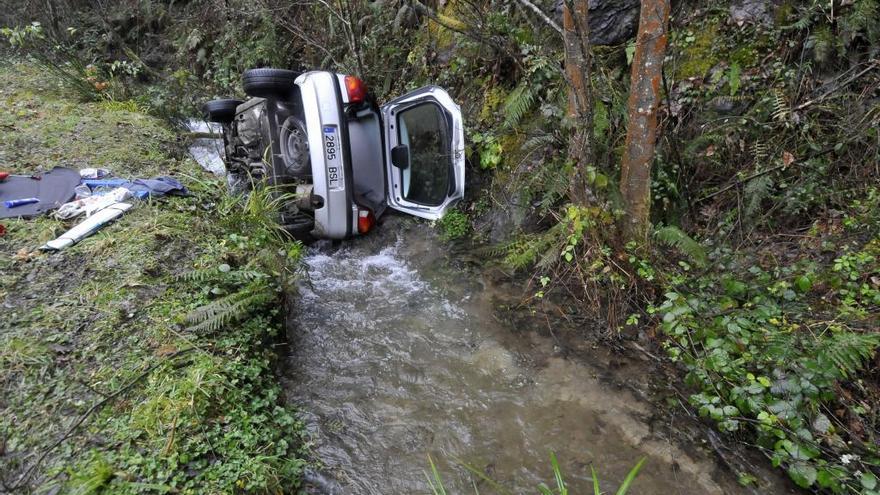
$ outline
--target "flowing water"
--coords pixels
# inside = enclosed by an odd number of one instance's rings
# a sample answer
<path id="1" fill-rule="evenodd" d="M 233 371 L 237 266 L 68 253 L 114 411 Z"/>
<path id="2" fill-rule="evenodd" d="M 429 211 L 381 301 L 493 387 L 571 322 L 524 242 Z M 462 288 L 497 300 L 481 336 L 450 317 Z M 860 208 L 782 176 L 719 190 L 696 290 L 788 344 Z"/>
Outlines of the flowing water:
<path id="1" fill-rule="evenodd" d="M 427 229 L 384 225 L 383 232 L 336 247 L 326 245 L 312 248 L 306 259 L 311 279 L 301 284 L 295 310 L 289 317 L 290 353 L 283 371 L 288 401 L 301 409 L 313 445 L 312 450 L 324 467 L 309 476 L 315 493 L 392 494 L 431 493 L 424 471 L 429 470 L 428 455 L 436 460 L 448 493 L 473 493 L 475 480 L 480 493 L 494 493 L 491 486 L 460 466 L 468 463 L 513 493 L 535 493 L 540 482 L 553 486 L 549 451 L 554 451 L 573 494 L 592 493 L 590 465 L 597 469 L 603 490 L 613 492 L 629 470 L 643 455 L 648 458 L 630 493 L 643 494 L 744 493 L 731 473 L 718 467 L 704 448 L 686 451 L 654 432 L 646 420 L 653 408 L 624 389 L 601 382 L 599 369 L 561 357 L 553 340 L 527 328 L 512 328 L 496 320 L 495 290 L 477 272 L 456 267 Z"/>
<path id="2" fill-rule="evenodd" d="M 409 228 L 398 218 L 391 218 L 377 232 L 337 248 L 322 244 L 311 249 L 306 259 L 311 279 L 300 284 L 296 308 L 289 317 L 290 352 L 282 372 L 288 401 L 303 411 L 315 456 L 324 466 L 308 476 L 312 492 L 326 494 L 398 494 L 431 493 L 425 473 L 429 469 L 428 454 L 435 459 L 449 494 L 493 493 L 491 485 L 461 467 L 464 463 L 505 487 L 508 493 L 536 493 L 539 482 L 553 486 L 549 452 L 556 453 L 571 494 L 592 493 L 590 465 L 598 469 L 603 490 L 612 492 L 640 457 L 648 459 L 630 494 L 690 494 L 789 493 L 789 487 L 774 473 L 760 472 L 761 489 L 742 489 L 731 472 L 718 466 L 704 447 L 685 450 L 654 428 L 655 408 L 643 399 L 598 377 L 612 374 L 627 382 L 618 369 L 611 371 L 597 359 L 589 363 L 563 358 L 554 340 L 525 325 L 498 322 L 496 301 L 513 295 L 487 281 L 477 270 L 464 270 L 426 228 Z M 189 153 L 208 171 L 223 175 L 222 140 L 201 138 L 192 142 Z M 194 119 L 187 124 L 191 132 L 220 132 L 219 128 Z"/>
<path id="3" fill-rule="evenodd" d="M 222 138 L 201 137 L 192 140 L 188 147 L 189 154 L 203 169 L 216 175 L 223 176 L 226 172 L 224 162 L 222 158 L 223 152 L 223 142 Z M 213 134 L 220 136 L 223 131 L 220 124 L 207 122 L 201 119 L 191 118 L 184 123 L 188 131 L 195 133 L 199 133 L 207 135 Z"/>

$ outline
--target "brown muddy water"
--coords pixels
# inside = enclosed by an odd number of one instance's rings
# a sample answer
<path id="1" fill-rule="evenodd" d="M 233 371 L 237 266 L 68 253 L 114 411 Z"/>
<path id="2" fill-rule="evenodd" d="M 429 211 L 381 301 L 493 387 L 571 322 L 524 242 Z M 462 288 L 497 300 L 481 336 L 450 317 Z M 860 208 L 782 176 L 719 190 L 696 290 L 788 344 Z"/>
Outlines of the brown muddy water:
<path id="1" fill-rule="evenodd" d="M 310 279 L 300 284 L 295 311 L 289 316 L 290 351 L 282 371 L 288 402 L 301 409 L 319 468 L 308 476 L 310 493 L 343 494 L 402 494 L 431 493 L 426 477 L 429 455 L 438 463 L 448 494 L 462 494 L 495 493 L 490 485 L 469 474 L 459 463 L 468 463 L 513 493 L 537 493 L 540 482 L 554 486 L 549 454 L 555 451 L 571 494 L 593 493 L 589 466 L 596 467 L 604 491 L 613 493 L 630 468 L 643 456 L 648 459 L 630 494 L 725 494 L 756 493 L 738 486 L 735 474 L 719 466 L 708 448 L 686 449 L 654 430 L 648 420 L 655 407 L 623 388 L 611 386 L 598 378 L 608 372 L 583 361 L 563 358 L 553 338 L 532 329 L 506 325 L 498 320 L 497 291 L 478 270 L 461 268 L 427 228 L 384 225 L 384 232 L 337 246 L 323 245 L 311 248 L 306 259 Z M 762 487 L 759 493 L 786 493 L 781 484 Z"/>

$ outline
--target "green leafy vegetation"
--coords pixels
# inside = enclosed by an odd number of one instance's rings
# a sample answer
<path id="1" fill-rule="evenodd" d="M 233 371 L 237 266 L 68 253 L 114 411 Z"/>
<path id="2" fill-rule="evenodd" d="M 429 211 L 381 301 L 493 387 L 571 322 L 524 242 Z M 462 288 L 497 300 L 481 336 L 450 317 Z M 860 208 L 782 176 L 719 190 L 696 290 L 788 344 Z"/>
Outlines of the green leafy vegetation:
<path id="1" fill-rule="evenodd" d="M 439 222 L 441 233 L 441 237 L 447 240 L 451 240 L 463 238 L 469 234 L 471 229 L 470 220 L 467 214 L 458 209 L 454 209 L 447 212 Z"/>
<path id="2" fill-rule="evenodd" d="M 15 110 L 1 114 L 0 158 L 17 173 L 32 173 L 59 165 L 107 167 L 123 178 L 175 174 L 190 189 L 192 196 L 141 201 L 125 215 L 85 241 L 57 254 L 41 253 L 35 248 L 69 226 L 48 216 L 31 221 L 3 220 L 7 232 L 0 240 L 0 296 L 7 309 L 0 333 L 0 442 L 4 460 L 0 465 L 0 484 L 14 491 L 37 487 L 69 493 L 230 493 L 236 491 L 275 493 L 297 485 L 303 466 L 299 423 L 282 402 L 273 371 L 275 353 L 270 346 L 281 338 L 283 291 L 297 275 L 300 246 L 281 236 L 272 216 L 274 197 L 268 191 L 243 198 L 227 196 L 221 180 L 205 177 L 196 164 L 176 151 L 175 136 L 162 122 L 142 114 L 134 106 L 72 101 L 62 82 L 30 64 L 6 61 L 0 67 L 5 107 Z"/>
<path id="3" fill-rule="evenodd" d="M 840 268 L 847 262 L 837 259 L 834 264 L 815 271 L 808 266 L 775 267 L 767 271 L 753 264 L 744 275 L 737 271 L 719 280 L 717 274 L 699 277 L 677 275 L 672 283 L 676 289 L 665 294 L 663 303 L 650 311 L 662 315 L 661 330 L 671 338 L 665 342 L 671 359 L 682 362 L 688 371 L 687 382 L 701 390 L 689 399 L 700 414 L 717 422 L 721 431 L 750 431 L 756 436 L 758 445 L 767 452 L 775 465 L 784 467 L 797 484 L 806 488 L 814 485 L 835 493 L 861 492 L 861 473 L 870 473 L 878 462 L 870 446 L 870 428 L 865 429 L 867 443 L 851 444 L 854 425 L 871 423 L 869 411 L 854 405 L 844 412 L 832 410 L 837 394 L 853 397 L 868 393 L 861 380 L 851 382 L 872 358 L 880 342 L 880 334 L 873 333 L 868 314 L 848 309 L 876 305 L 877 291 L 861 283 L 877 273 L 878 265 L 859 264 L 851 269 Z M 870 260 L 877 248 L 876 240 L 848 259 Z M 737 261 L 731 256 L 716 256 L 712 262 L 728 266 Z M 823 287 L 812 287 L 814 279 Z M 859 296 L 850 295 L 858 287 Z"/>
<path id="4" fill-rule="evenodd" d="M 291 10 L 284 2 L 231 0 L 221 5 L 203 2 L 131 2 L 131 12 L 109 17 L 96 9 L 70 13 L 71 30 L 17 5 L 2 35 L 17 47 L 32 46 L 35 63 L 64 82 L 63 90 L 89 103 L 87 112 L 67 98 L 39 98 L 15 80 L 40 78 L 31 65 L 0 73 L 9 112 L 0 116 L 0 157 L 18 172 L 70 159 L 119 170 L 121 163 L 140 174 L 183 169 L 170 150 L 174 135 L 141 114 L 173 115 L 175 108 L 194 108 L 195 94 L 236 95 L 239 72 L 252 66 L 321 67 L 361 75 L 381 102 L 427 83 L 445 86 L 462 106 L 466 121 L 469 188 L 478 188 L 474 203 L 450 212 L 438 225 L 445 239 L 492 240 L 486 251 L 526 282 L 528 299 L 537 308 L 567 308 L 571 316 L 600 315 L 606 323 L 594 339 L 647 339 L 681 368 L 690 407 L 716 425 L 728 441 L 754 445 L 801 486 L 828 493 L 878 493 L 877 412 L 880 408 L 876 355 L 880 301 L 880 193 L 877 186 L 880 157 L 877 54 L 880 47 L 877 0 L 752 2 L 763 8 L 734 19 L 735 2 L 687 4 L 675 8 L 664 66 L 657 146 L 651 178 L 652 234 L 646 242 L 629 242 L 618 234 L 623 209 L 618 181 L 628 113 L 629 72 L 636 46 L 632 39 L 592 48 L 593 162 L 579 164 L 566 153 L 573 132 L 559 33 L 518 2 L 341 2 L 308 1 Z M 277 296 L 279 238 L 264 213 L 273 207 L 256 197 L 246 221 L 236 212 L 240 205 L 218 200 L 210 186 L 194 187 L 197 197 L 153 206 L 155 217 L 136 209 L 118 224 L 142 223 L 158 260 L 178 255 L 190 265 L 171 273 L 158 262 L 147 262 L 142 271 L 122 274 L 124 284 L 109 281 L 108 271 L 95 260 L 89 269 L 107 278 L 81 282 L 75 293 L 109 307 L 100 317 L 128 328 L 119 306 L 143 296 L 141 285 L 161 285 L 178 302 L 143 339 L 154 347 L 181 337 L 216 340 L 228 323 L 247 328 Z M 44 329 L 4 336 L 0 362 L 14 373 L 49 373 L 59 358 L 54 328 L 74 329 L 88 320 L 69 297 L 56 306 L 31 304 L 19 317 L 22 327 Z M 149 481 L 120 477 L 118 451 L 103 445 L 75 477 L 85 487 Z M 105 233 L 70 251 L 87 259 L 123 252 L 127 262 L 144 252 L 142 247 Z M 193 412 L 170 404 L 160 426 L 148 421 L 144 427 L 176 445 Z M 220 400 L 213 378 L 227 369 L 205 359 L 198 362 L 201 404 Z M 59 231 L 58 221 L 43 219 L 25 225 L 11 224 L 10 235 L 44 240 Z M 150 372 L 187 379 L 189 352 Z M 579 172 L 587 179 L 586 204 L 572 205 L 571 184 Z M 197 217 L 198 243 L 174 225 Z M 265 460 L 277 472 L 295 472 L 295 461 Z M 79 381 L 111 380 L 101 367 L 94 376 L 80 370 Z M 125 129 L 127 142 L 123 149 L 106 126 Z M 0 266 L 30 266 L 26 252 Z M 270 332 L 251 328 L 248 343 L 268 338 Z M 211 355 L 232 359 L 237 351 L 212 347 Z M 6 292 L 22 275 L 0 274 Z M 215 469 L 217 487 L 234 478 Z M 222 415 L 210 406 L 199 413 L 218 420 Z M 14 437 L 13 448 L 39 441 Z M 128 361 L 112 370 L 141 370 Z M 258 223 L 259 239 L 242 227 Z M 34 384 L 24 398 L 46 392 Z M 107 322 L 101 338 L 119 331 Z M 436 490 L 443 486 L 432 464 Z M 536 2 L 544 13 L 552 2 Z"/>
<path id="5" fill-rule="evenodd" d="M 534 104 L 524 105 L 516 83 L 510 101 L 521 105 L 498 108 L 519 123 L 541 121 L 540 130 L 524 141 L 542 158 L 529 160 L 531 149 L 504 147 L 505 161 L 493 169 L 498 203 L 530 204 L 542 224 L 488 249 L 508 267 L 528 275 L 534 305 L 572 303 L 581 312 L 597 311 L 609 320 L 605 337 L 619 337 L 645 325 L 659 329 L 658 343 L 685 371 L 691 406 L 729 436 L 755 445 L 800 486 L 832 493 L 874 493 L 879 461 L 874 441 L 878 395 L 874 367 L 877 346 L 878 286 L 876 165 L 879 159 L 876 102 L 865 98 L 876 82 L 876 68 L 870 58 L 879 45 L 859 19 L 876 4 L 865 0 L 830 13 L 828 3 L 809 2 L 775 13 L 785 19 L 777 24 L 752 23 L 737 27 L 726 22 L 727 7 L 687 13 L 674 24 L 664 107 L 671 114 L 658 149 L 652 187 L 656 226 L 651 245 L 623 242 L 613 234 L 621 209 L 614 182 L 622 118 L 618 62 L 626 49 L 595 49 L 596 63 L 593 84 L 602 96 L 594 107 L 594 140 L 598 160 L 587 169 L 594 203 L 586 208 L 567 205 L 572 168 L 559 153 L 565 131 L 564 121 L 545 120 Z M 503 124 L 480 132 L 502 132 Z"/>

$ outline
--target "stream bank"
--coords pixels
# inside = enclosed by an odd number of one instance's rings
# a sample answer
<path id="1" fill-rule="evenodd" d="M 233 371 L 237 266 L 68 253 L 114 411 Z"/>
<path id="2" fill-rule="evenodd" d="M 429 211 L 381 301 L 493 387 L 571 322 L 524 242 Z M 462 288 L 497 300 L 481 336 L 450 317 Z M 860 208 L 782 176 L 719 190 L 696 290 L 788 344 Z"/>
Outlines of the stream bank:
<path id="1" fill-rule="evenodd" d="M 223 328 L 193 330 L 184 317 L 194 310 L 241 290 L 242 271 L 250 276 L 267 271 L 257 253 L 287 250 L 289 264 L 295 265 L 297 251 L 259 227 L 227 193 L 223 181 L 202 173 L 196 163 L 186 157 L 175 132 L 163 121 L 139 111 L 130 101 L 77 101 L 60 82 L 32 62 L 0 57 L 0 102 L 7 111 L 0 114 L 0 169 L 23 175 L 38 174 L 57 165 L 77 169 L 92 167 L 108 168 L 118 177 L 166 175 L 178 176 L 192 194 L 186 197 L 158 198 L 140 202 L 118 220 L 63 252 L 46 253 L 38 247 L 67 230 L 73 223 L 45 215 L 32 219 L 3 219 L 0 246 L 0 493 L 181 493 L 275 493 L 296 488 L 304 462 L 299 456 L 298 426 L 291 413 L 278 404 L 280 389 L 273 373 L 273 351 L 268 347 L 281 327 L 275 305 L 250 304 Z"/>
<path id="2" fill-rule="evenodd" d="M 481 493 L 492 493 L 491 487 L 455 464 L 466 463 L 514 493 L 535 492 L 540 482 L 551 483 L 550 450 L 556 454 L 572 494 L 591 491 L 590 465 L 596 468 L 604 490 L 615 490 L 631 467 L 643 456 L 648 459 L 632 490 L 639 494 L 752 493 L 789 493 L 788 484 L 774 472 L 749 473 L 759 479 L 758 486 L 742 487 L 736 474 L 719 463 L 710 445 L 701 443 L 699 423 L 682 419 L 656 403 L 664 386 L 646 372 L 656 366 L 593 344 L 574 349 L 563 334 L 551 335 L 543 316 L 531 317 L 498 310 L 520 296 L 517 286 L 501 284 L 488 272 L 450 252 L 429 226 L 392 216 L 374 234 L 339 245 L 317 244 L 305 255 L 309 278 L 300 284 L 297 304 L 288 316 L 289 353 L 281 371 L 288 404 L 300 409 L 317 458 L 323 467 L 309 476 L 312 493 L 430 493 L 425 475 L 429 454 L 436 462 L 450 493 L 472 493 L 474 481 Z"/>

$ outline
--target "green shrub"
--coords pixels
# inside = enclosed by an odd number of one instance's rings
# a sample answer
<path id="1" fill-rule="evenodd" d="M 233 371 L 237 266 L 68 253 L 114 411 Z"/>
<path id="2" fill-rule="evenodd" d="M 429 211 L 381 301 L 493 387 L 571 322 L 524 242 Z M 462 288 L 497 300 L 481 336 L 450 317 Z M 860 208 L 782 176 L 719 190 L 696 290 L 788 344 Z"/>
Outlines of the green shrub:
<path id="1" fill-rule="evenodd" d="M 441 237 L 445 240 L 453 240 L 462 238 L 469 234 L 471 229 L 470 220 L 467 214 L 458 209 L 447 211 L 444 217 L 438 223 L 441 230 Z"/>
<path id="2" fill-rule="evenodd" d="M 812 298 L 813 278 L 841 280 L 832 311 L 878 306 L 880 292 L 869 287 L 869 279 L 879 274 L 880 266 L 870 252 L 871 243 L 863 251 L 839 257 L 829 269 L 815 275 L 789 266 L 769 272 L 753 265 L 746 274 L 728 271 L 723 279 L 718 272 L 697 278 L 679 278 L 680 285 L 666 293 L 663 304 L 653 310 L 662 315 L 661 329 L 669 338 L 665 345 L 669 356 L 685 366 L 688 384 L 699 390 L 689 398 L 701 415 L 715 420 L 722 431 L 746 431 L 756 436 L 757 444 L 771 453 L 774 466 L 782 466 L 801 488 L 820 488 L 835 493 L 875 493 L 872 471 L 880 467 L 873 442 L 851 443 L 849 426 L 833 413 L 842 383 L 856 376 L 873 357 L 880 342 L 880 334 L 858 330 L 834 319 L 825 320 Z M 846 414 L 870 422 L 870 411 L 856 407 Z"/>

